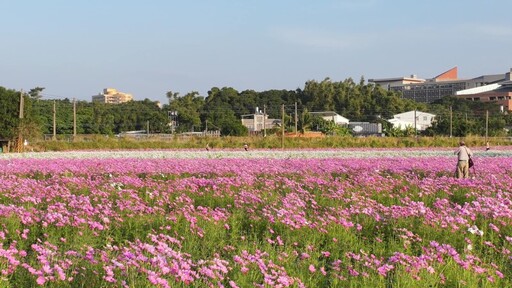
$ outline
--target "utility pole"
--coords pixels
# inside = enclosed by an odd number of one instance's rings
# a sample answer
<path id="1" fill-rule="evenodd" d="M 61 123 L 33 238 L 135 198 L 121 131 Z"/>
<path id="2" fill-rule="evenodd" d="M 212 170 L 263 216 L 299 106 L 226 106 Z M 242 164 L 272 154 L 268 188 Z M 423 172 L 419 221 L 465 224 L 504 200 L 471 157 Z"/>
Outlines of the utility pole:
<path id="1" fill-rule="evenodd" d="M 24 94 L 23 90 L 20 91 L 20 95 L 19 120 L 20 118 L 18 129 L 18 137 L 16 145 L 16 148 L 18 153 L 22 152 L 23 148 L 22 125 L 22 120 L 24 117 Z"/>
<path id="2" fill-rule="evenodd" d="M 56 102 L 54 99 L 53 104 L 53 135 L 52 139 L 55 140 L 56 140 Z"/>
<path id="3" fill-rule="evenodd" d="M 284 124 L 285 126 L 284 119 L 284 104 L 282 104 L 281 111 L 282 120 L 281 123 L 281 148 L 284 149 L 284 137 L 285 131 Z"/>
<path id="4" fill-rule="evenodd" d="M 416 113 L 417 111 L 415 108 L 414 113 L 414 125 L 415 137 L 417 137 L 417 117 Z"/>
<path id="5" fill-rule="evenodd" d="M 20 92 L 20 97 L 19 118 L 22 119 L 24 118 L 24 99 L 23 95 L 24 93 L 22 89 Z"/>
<path id="6" fill-rule="evenodd" d="M 297 108 L 297 102 L 295 102 L 295 113 L 294 111 L 295 115 L 295 136 L 298 136 L 298 123 Z"/>
<path id="7" fill-rule="evenodd" d="M 486 110 L 486 122 L 485 126 L 486 124 L 485 131 L 486 131 L 485 134 L 485 141 L 487 144 L 488 138 L 488 128 L 489 116 L 489 112 L 490 111 Z"/>
<path id="8" fill-rule="evenodd" d="M 149 128 L 149 120 L 147 120 L 146 123 L 147 129 L 146 127 L 147 131 L 147 135 L 149 139 L 150 130 L 149 132 L 149 130 L 150 126 Z"/>
<path id="9" fill-rule="evenodd" d="M 205 131 L 207 134 L 208 130 L 208 121 L 206 118 L 205 123 Z"/>
<path id="10" fill-rule="evenodd" d="M 77 123 L 76 114 L 76 100 L 77 99 L 73 98 L 73 137 L 74 141 L 77 135 L 77 131 L 76 127 Z"/>
<path id="11" fill-rule="evenodd" d="M 450 111 L 449 109 L 450 113 L 450 122 L 449 133 L 450 137 L 449 135 L 450 139 L 452 136 L 452 106 L 450 106 Z"/>
<path id="12" fill-rule="evenodd" d="M 265 138 L 266 136 L 266 104 L 264 104 L 263 107 L 263 132 L 264 130 L 263 135 Z"/>

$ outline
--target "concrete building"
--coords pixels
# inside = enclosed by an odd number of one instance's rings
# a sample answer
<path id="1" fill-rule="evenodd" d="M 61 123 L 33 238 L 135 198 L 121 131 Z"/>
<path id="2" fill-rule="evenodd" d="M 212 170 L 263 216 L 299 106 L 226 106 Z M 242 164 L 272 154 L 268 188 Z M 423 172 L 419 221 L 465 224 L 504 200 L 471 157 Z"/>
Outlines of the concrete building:
<path id="1" fill-rule="evenodd" d="M 388 120 L 394 127 L 399 129 L 404 130 L 408 127 L 416 128 L 418 131 L 422 131 L 426 129 L 431 126 L 435 116 L 434 114 L 418 111 L 410 111 L 394 115 L 393 118 Z"/>
<path id="2" fill-rule="evenodd" d="M 512 111 L 512 75 L 511 77 L 512 68 L 506 75 L 504 80 L 500 82 L 477 87 L 463 90 L 457 91 L 455 95 L 459 98 L 472 101 L 485 102 L 494 102 L 501 106 L 502 112 L 507 111 Z"/>
<path id="3" fill-rule="evenodd" d="M 254 114 L 241 115 L 241 120 L 243 126 L 247 127 L 249 133 L 259 132 L 265 129 L 271 129 L 281 124 L 281 119 L 269 119 L 268 114 L 264 114 L 257 106 Z"/>
<path id="4" fill-rule="evenodd" d="M 368 82 L 378 85 L 388 90 L 401 92 L 404 98 L 412 99 L 418 102 L 429 103 L 447 96 L 455 96 L 458 91 L 470 89 L 502 82 L 510 79 L 510 73 L 501 74 L 483 75 L 475 78 L 467 79 L 458 79 L 458 68 L 455 67 L 430 79 L 425 80 L 416 78 L 415 76 L 408 78 L 403 77 L 395 78 L 369 79 Z"/>
<path id="5" fill-rule="evenodd" d="M 111 104 L 116 104 L 128 102 L 133 100 L 133 95 L 121 92 L 120 92 L 113 88 L 105 88 L 102 93 L 92 96 L 92 102 L 99 102 Z"/>

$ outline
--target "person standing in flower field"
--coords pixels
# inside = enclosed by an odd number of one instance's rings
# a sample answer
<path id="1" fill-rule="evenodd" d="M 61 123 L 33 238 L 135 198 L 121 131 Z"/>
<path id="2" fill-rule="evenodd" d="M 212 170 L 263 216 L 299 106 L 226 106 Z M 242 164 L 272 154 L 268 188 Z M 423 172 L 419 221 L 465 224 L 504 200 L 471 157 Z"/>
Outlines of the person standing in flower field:
<path id="1" fill-rule="evenodd" d="M 474 155 L 473 154 L 471 150 L 466 146 L 464 141 L 460 141 L 458 150 L 456 150 L 454 154 L 458 155 L 458 160 L 456 168 L 456 178 L 468 178 L 469 176 L 469 158 Z"/>

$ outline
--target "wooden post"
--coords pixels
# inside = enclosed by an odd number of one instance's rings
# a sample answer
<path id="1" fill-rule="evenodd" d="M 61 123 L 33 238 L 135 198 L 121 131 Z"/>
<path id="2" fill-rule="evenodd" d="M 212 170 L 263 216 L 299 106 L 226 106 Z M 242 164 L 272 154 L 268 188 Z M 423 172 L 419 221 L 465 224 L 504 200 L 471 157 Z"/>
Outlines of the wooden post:
<path id="1" fill-rule="evenodd" d="M 450 139 L 452 136 L 452 106 L 450 106 L 450 111 L 449 109 L 450 113 L 450 121 L 449 134 Z"/>
<path id="2" fill-rule="evenodd" d="M 53 104 L 53 135 L 52 139 L 55 140 L 56 140 L 56 102 L 54 99 Z"/>
<path id="3" fill-rule="evenodd" d="M 486 122 L 485 126 L 486 124 L 485 129 L 485 141 L 487 144 L 488 138 L 488 132 L 489 116 L 489 112 L 490 111 L 486 110 Z"/>
<path id="4" fill-rule="evenodd" d="M 298 123 L 297 108 L 297 102 L 295 102 L 295 136 L 298 136 Z"/>
<path id="5" fill-rule="evenodd" d="M 265 138 L 266 136 L 266 106 L 264 103 L 263 108 L 263 132 L 264 130 L 263 135 Z"/>
<path id="6" fill-rule="evenodd" d="M 414 125 L 415 137 L 417 137 L 417 113 L 416 115 L 417 110 L 415 108 L 414 113 Z"/>
<path id="7" fill-rule="evenodd" d="M 76 100 L 77 99 L 73 98 L 73 139 L 74 141 L 77 135 L 77 129 L 76 124 L 77 126 L 76 111 Z"/>
<path id="8" fill-rule="evenodd" d="M 18 134 L 18 136 L 16 142 L 16 150 L 18 153 L 22 152 L 23 148 L 23 138 L 22 133 L 23 125 L 22 120 L 24 117 L 24 93 L 22 89 L 20 92 L 20 98 L 19 115 Z"/>
<path id="9" fill-rule="evenodd" d="M 281 123 L 281 148 L 284 149 L 284 137 L 285 131 L 284 124 L 285 126 L 284 119 L 284 104 L 282 104 L 281 111 L 282 120 Z"/>

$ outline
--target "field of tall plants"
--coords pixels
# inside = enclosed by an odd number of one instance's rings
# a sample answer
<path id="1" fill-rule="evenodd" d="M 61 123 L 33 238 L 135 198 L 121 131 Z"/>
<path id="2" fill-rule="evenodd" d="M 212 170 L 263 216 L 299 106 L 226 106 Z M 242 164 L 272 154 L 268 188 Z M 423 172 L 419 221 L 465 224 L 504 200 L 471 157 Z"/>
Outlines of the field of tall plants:
<path id="1" fill-rule="evenodd" d="M 35 140 L 30 142 L 25 151 L 51 151 L 90 150 L 109 150 L 116 149 L 120 150 L 133 149 L 203 149 L 207 146 L 216 149 L 239 149 L 246 144 L 253 149 L 302 149 L 306 147 L 320 149 L 345 148 L 388 148 L 437 147 L 456 147 L 461 139 L 457 137 L 365 137 L 339 136 L 329 136 L 321 138 L 300 137 L 288 137 L 282 138 L 278 135 L 239 137 L 181 137 L 177 136 L 163 140 L 156 134 L 152 137 L 143 137 L 139 138 L 129 137 L 108 137 L 100 135 L 81 135 L 74 138 L 70 135 L 59 140 Z M 512 137 L 492 137 L 468 136 L 463 139 L 470 147 L 477 146 L 485 146 L 488 141 L 492 147 L 503 146 L 508 146 L 512 144 Z"/>
<path id="2" fill-rule="evenodd" d="M 468 180 L 453 178 L 456 159 L 452 149 L 371 149 L 249 150 L 209 150 L 83 151 L 11 154 L 0 154 L 0 287 L 512 287 L 512 148 L 503 147 L 488 151 L 474 147 L 476 166 Z"/>

